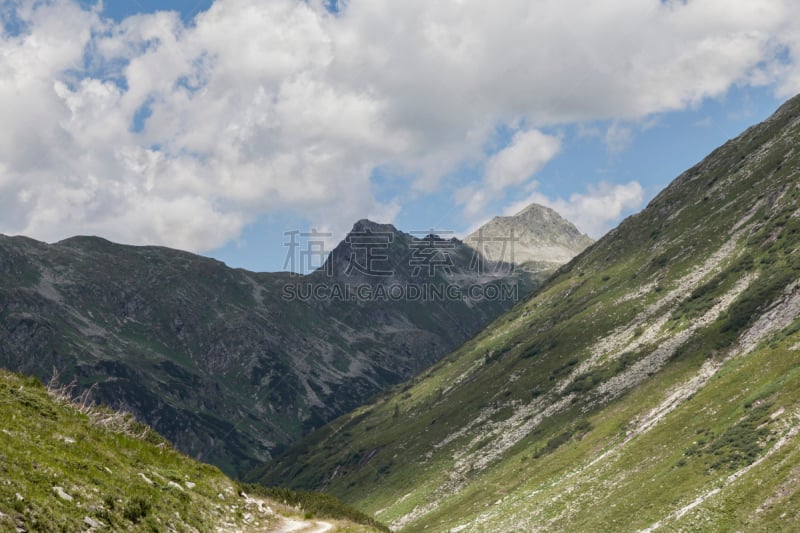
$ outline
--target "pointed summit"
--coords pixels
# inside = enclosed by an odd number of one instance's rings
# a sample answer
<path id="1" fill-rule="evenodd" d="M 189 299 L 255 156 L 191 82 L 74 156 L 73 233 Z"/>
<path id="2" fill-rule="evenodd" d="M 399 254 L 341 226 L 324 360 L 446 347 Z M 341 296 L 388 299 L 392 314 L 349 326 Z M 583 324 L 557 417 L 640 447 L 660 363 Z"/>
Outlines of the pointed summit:
<path id="1" fill-rule="evenodd" d="M 533 203 L 512 216 L 497 216 L 465 238 L 465 242 L 476 248 L 493 261 L 499 260 L 510 261 L 520 264 L 529 263 L 542 263 L 554 266 L 558 266 L 567 262 L 594 242 L 591 238 L 579 231 L 575 226 L 552 209 L 542 205 Z"/>
<path id="2" fill-rule="evenodd" d="M 380 223 L 364 218 L 355 222 L 349 234 L 355 234 L 368 232 L 377 233 L 389 233 L 393 234 L 400 232 L 394 225 L 386 223 Z"/>
<path id="3" fill-rule="evenodd" d="M 412 238 L 390 224 L 377 223 L 365 218 L 357 221 L 345 238 L 331 251 L 324 264 L 314 275 L 319 276 L 329 276 L 338 281 L 362 282 L 367 281 L 380 281 L 385 278 L 391 278 L 404 261 L 409 249 L 408 243 Z"/>

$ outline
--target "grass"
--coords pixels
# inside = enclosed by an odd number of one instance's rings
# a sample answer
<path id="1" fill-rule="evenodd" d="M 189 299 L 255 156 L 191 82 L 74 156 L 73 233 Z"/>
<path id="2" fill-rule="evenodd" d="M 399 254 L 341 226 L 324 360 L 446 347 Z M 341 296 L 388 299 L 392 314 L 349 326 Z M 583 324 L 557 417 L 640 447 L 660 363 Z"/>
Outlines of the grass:
<path id="1" fill-rule="evenodd" d="M 87 393 L 74 398 L 70 387 L 44 387 L 37 379 L 0 370 L 0 530 L 55 531 L 78 531 L 93 523 L 111 531 L 213 531 L 244 527 L 247 514 L 258 514 L 242 496 L 241 487 L 214 467 L 193 460 L 174 450 L 170 444 L 150 428 L 139 423 L 129 415 L 90 405 Z M 308 494 L 301 500 L 291 500 L 288 505 L 263 493 L 263 498 L 276 514 L 258 515 L 260 526 L 277 525 L 282 516 L 302 516 L 307 512 L 328 516 L 316 501 L 324 501 L 332 510 L 347 509 L 332 497 Z M 336 515 L 338 531 L 374 531 L 376 527 L 354 523 L 342 510 Z M 372 520 L 365 515 L 353 512 L 352 517 L 366 523 Z"/>

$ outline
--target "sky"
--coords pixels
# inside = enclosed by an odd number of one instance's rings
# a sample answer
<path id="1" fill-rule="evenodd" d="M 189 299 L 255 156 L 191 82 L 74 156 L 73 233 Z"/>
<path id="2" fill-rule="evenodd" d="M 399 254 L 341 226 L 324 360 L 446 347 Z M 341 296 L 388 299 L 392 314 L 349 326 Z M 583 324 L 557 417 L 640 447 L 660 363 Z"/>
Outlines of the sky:
<path id="1" fill-rule="evenodd" d="M 403 0 L 162 0 L 0 0 L 0 233 L 56 242 L 73 235 L 97 235 L 119 243 L 169 246 L 214 257 L 230 265 L 257 271 L 282 270 L 285 264 L 289 231 L 329 233 L 329 249 L 361 218 L 392 223 L 404 231 L 470 232 L 493 216 L 512 214 L 532 202 L 551 206 L 595 239 L 647 204 L 669 182 L 721 144 L 770 115 L 784 100 L 800 92 L 800 3 L 793 0 L 493 0 Z"/>

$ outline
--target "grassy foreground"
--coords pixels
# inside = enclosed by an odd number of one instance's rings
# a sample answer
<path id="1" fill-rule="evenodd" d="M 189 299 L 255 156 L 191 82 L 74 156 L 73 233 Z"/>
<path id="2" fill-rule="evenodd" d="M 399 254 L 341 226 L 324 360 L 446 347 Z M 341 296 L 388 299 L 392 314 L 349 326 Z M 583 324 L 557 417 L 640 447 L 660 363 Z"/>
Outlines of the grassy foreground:
<path id="1" fill-rule="evenodd" d="M 36 379 L 0 370 L 0 531 L 78 531 L 83 530 L 148 531 L 270 531 L 279 528 L 286 517 L 343 519 L 351 516 L 368 522 L 369 516 L 356 514 L 331 497 L 321 495 L 328 507 L 319 506 L 313 493 L 301 500 L 289 492 L 270 499 L 267 490 L 256 496 L 249 496 L 239 484 L 229 479 L 216 468 L 193 460 L 174 450 L 168 442 L 148 427 L 137 422 L 130 415 L 88 405 L 84 398 L 72 398 L 69 388 L 47 389 Z M 373 531 L 377 529 L 338 519 L 334 524 L 337 531 Z"/>

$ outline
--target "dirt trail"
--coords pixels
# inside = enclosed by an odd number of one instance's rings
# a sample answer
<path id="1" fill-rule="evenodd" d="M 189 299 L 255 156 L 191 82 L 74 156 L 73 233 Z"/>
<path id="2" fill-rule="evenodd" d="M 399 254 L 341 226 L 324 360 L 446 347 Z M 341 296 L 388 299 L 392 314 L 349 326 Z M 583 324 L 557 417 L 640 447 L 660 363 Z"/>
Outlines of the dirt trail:
<path id="1" fill-rule="evenodd" d="M 332 530 L 335 527 L 331 523 L 323 521 L 315 521 L 311 522 L 292 519 L 284 519 L 278 528 L 279 529 L 270 530 L 274 533 L 325 533 Z"/>
<path id="2" fill-rule="evenodd" d="M 250 512 L 245 517 L 246 526 L 242 529 L 238 528 L 229 529 L 240 533 L 326 533 L 335 529 L 334 524 L 320 520 L 302 520 L 298 518 L 288 518 L 276 513 L 267 501 L 242 494 L 247 508 Z M 268 525 L 258 522 L 266 517 Z M 218 531 L 229 531 L 223 528 Z"/>

